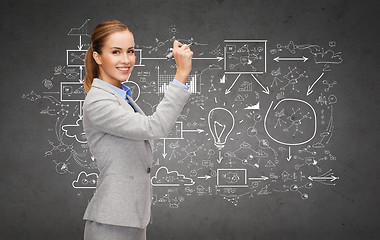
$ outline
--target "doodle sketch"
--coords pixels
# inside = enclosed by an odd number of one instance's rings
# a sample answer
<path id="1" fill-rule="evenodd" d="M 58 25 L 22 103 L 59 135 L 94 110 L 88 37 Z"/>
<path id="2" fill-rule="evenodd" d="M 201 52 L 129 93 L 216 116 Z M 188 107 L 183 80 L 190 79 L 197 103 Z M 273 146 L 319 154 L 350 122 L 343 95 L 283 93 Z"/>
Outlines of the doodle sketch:
<path id="1" fill-rule="evenodd" d="M 200 37 L 195 38 L 180 30 L 179 26 L 171 25 L 165 35 L 144 40 L 136 45 L 136 64 L 130 80 L 123 83 L 131 88 L 133 97 L 147 113 L 152 114 L 174 76 L 176 66 L 174 61 L 165 58 L 175 39 L 187 44 L 192 43 L 193 59 L 193 68 L 187 80 L 191 96 L 168 138 L 156 139 L 153 149 L 155 164 L 151 174 L 151 183 L 154 190 L 153 207 L 167 207 L 175 209 L 197 198 L 207 198 L 211 201 L 227 201 L 236 207 L 243 198 L 253 202 L 257 198 L 269 198 L 275 194 L 290 194 L 301 202 L 314 197 L 313 186 L 333 187 L 339 183 L 339 169 L 333 170 L 329 163 L 336 160 L 330 146 L 335 127 L 334 114 L 338 110 L 336 104 L 339 97 L 335 92 L 341 82 L 332 75 L 343 62 L 343 54 L 339 49 L 339 44 L 334 41 L 315 43 L 314 39 L 309 39 L 313 44 L 292 41 L 274 42 L 270 39 L 250 39 L 240 40 L 222 39 L 218 42 L 207 42 Z M 89 19 L 72 28 L 68 27 L 67 37 L 79 40 L 77 46 L 66 46 L 66 58 L 57 63 L 50 76 L 40 76 L 39 84 L 28 90 L 21 96 L 24 100 L 41 106 L 40 112 L 50 124 L 46 125 L 46 139 L 40 139 L 46 149 L 43 157 L 51 162 L 51 169 L 61 175 L 69 176 L 71 186 L 77 191 L 96 191 L 97 173 L 96 161 L 88 149 L 82 122 L 82 107 L 86 94 L 83 87 L 84 70 L 84 56 L 90 44 L 88 29 L 91 23 Z"/>

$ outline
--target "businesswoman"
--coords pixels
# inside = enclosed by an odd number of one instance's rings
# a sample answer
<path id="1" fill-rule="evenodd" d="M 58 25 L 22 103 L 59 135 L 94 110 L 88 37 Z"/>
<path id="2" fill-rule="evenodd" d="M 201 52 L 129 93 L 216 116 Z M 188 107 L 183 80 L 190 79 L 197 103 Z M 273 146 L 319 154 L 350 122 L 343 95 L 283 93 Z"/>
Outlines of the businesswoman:
<path id="1" fill-rule="evenodd" d="M 97 25 L 91 35 L 91 45 L 88 50 L 85 57 L 86 76 L 84 82 L 84 86 L 87 93 L 83 107 L 83 125 L 90 151 L 95 158 L 100 173 L 97 181 L 96 192 L 89 203 L 83 218 L 85 221 L 84 240 L 93 240 L 146 239 L 146 229 L 151 217 L 152 188 L 150 182 L 150 173 L 153 162 L 153 140 L 167 136 L 173 127 L 190 95 L 188 88 L 185 84 L 191 70 L 193 53 L 188 46 L 177 41 L 173 42 L 173 53 L 177 67 L 176 75 L 166 91 L 164 97 L 158 105 L 154 114 L 147 117 L 131 97 L 131 90 L 121 83 L 128 80 L 135 63 L 134 46 L 134 38 L 130 29 L 117 20 L 108 20 Z"/>

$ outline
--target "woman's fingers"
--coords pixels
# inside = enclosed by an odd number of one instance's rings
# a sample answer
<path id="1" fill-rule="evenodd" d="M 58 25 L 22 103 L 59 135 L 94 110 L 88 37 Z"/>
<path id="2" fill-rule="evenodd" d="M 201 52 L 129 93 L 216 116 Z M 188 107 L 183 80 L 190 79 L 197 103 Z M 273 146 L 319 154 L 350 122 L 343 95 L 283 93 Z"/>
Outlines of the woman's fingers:
<path id="1" fill-rule="evenodd" d="M 180 43 L 179 41 L 175 40 L 173 43 L 173 49 L 178 49 L 180 48 L 182 50 L 190 49 L 189 45 Z"/>
<path id="2" fill-rule="evenodd" d="M 173 42 L 173 50 L 176 49 L 176 50 L 183 45 L 183 44 L 176 40 Z"/>
<path id="3" fill-rule="evenodd" d="M 190 49 L 188 45 L 184 44 L 183 44 L 181 48 L 181 49 L 186 50 L 186 49 Z"/>
<path id="4" fill-rule="evenodd" d="M 180 62 L 183 62 L 179 59 L 177 58 L 181 57 L 181 56 L 186 58 L 190 56 L 190 57 L 194 55 L 193 54 L 188 45 L 180 43 L 179 41 L 175 40 L 173 44 L 173 53 L 175 60 L 176 58 L 177 66 L 179 62 L 180 66 L 181 65 Z M 177 60 L 179 61 L 178 63 Z"/>
<path id="5" fill-rule="evenodd" d="M 174 56 L 177 68 L 176 79 L 184 83 L 186 83 L 187 78 L 191 70 L 192 66 L 192 59 L 193 53 L 190 49 L 188 45 L 180 43 L 176 39 L 173 44 L 173 56 Z"/>

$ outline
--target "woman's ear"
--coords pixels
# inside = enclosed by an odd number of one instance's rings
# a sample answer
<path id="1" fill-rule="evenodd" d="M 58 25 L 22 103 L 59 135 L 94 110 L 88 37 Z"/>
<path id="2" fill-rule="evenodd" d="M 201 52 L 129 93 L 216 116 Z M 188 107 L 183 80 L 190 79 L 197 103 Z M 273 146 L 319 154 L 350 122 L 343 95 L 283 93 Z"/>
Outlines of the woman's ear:
<path id="1" fill-rule="evenodd" d="M 93 57 L 95 61 L 98 65 L 102 65 L 102 63 L 100 54 L 98 54 L 98 53 L 94 51 L 93 53 Z"/>

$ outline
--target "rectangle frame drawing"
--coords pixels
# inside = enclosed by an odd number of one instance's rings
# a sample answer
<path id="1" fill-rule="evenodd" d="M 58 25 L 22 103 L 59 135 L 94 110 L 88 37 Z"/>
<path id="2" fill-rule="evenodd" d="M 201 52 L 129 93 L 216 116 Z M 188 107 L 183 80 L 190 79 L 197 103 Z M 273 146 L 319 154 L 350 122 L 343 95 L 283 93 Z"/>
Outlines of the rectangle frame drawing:
<path id="1" fill-rule="evenodd" d="M 66 65 L 69 67 L 84 67 L 84 61 L 87 50 L 66 50 Z M 68 62 L 71 62 L 78 59 L 80 59 L 80 64 L 76 62 L 76 63 L 73 64 Z M 79 52 L 80 54 L 79 56 L 75 55 L 74 51 L 75 52 Z M 71 61 L 69 61 L 71 55 L 72 56 L 74 56 L 74 59 L 71 58 Z M 69 54 L 69 52 L 71 52 L 70 56 Z"/>
<path id="2" fill-rule="evenodd" d="M 230 188 L 239 187 L 248 187 L 247 180 L 247 169 L 217 169 L 217 177 L 216 175 L 217 183 L 217 187 L 226 187 Z M 238 179 L 234 183 L 226 184 L 223 181 L 221 184 L 221 180 L 220 178 L 223 173 L 223 171 L 228 171 L 228 173 L 226 175 L 231 173 L 232 177 L 237 177 Z M 243 181 L 240 181 L 241 177 L 243 178 Z M 240 178 L 239 176 L 240 174 Z"/>
<path id="3" fill-rule="evenodd" d="M 225 40 L 223 41 L 228 44 L 224 48 L 224 70 L 225 74 L 261 74 L 266 73 L 267 69 L 267 40 Z M 252 50 L 248 46 L 248 44 L 259 44 L 263 46 L 253 48 L 254 53 L 250 53 Z M 247 70 L 232 70 L 237 66 L 242 68 L 247 66 L 251 66 L 252 70 L 251 69 Z M 247 53 L 248 55 L 237 58 L 234 53 Z M 253 67 L 254 60 L 260 62 L 260 66 Z M 232 63 L 228 63 L 228 61 L 234 61 L 228 59 L 236 59 L 238 63 L 234 64 Z M 237 50 L 237 46 L 232 43 L 239 44 L 245 44 Z M 255 68 L 258 67 L 258 69 Z"/>
<path id="4" fill-rule="evenodd" d="M 135 66 L 146 66 L 142 64 L 142 49 L 135 49 Z"/>
<path id="5" fill-rule="evenodd" d="M 60 101 L 65 102 L 71 101 L 72 102 L 81 102 L 85 100 L 86 94 L 85 92 L 83 83 L 77 82 L 61 82 L 60 89 Z M 65 99 L 64 96 L 67 95 L 71 96 L 71 94 L 74 94 L 79 95 L 80 93 L 84 93 L 83 95 L 83 99 Z M 70 85 L 77 85 L 78 87 L 74 92 Z M 76 91 L 80 88 L 81 89 L 80 92 Z"/>
<path id="6" fill-rule="evenodd" d="M 177 121 L 173 127 L 172 130 L 176 128 L 178 129 L 175 131 L 179 131 L 179 135 L 181 136 L 177 137 L 169 137 L 172 135 L 176 136 L 176 134 L 173 134 L 173 130 L 171 133 L 169 133 L 168 137 L 164 138 L 167 139 L 177 140 L 180 139 L 184 139 L 183 136 L 183 122 Z M 179 125 L 179 129 L 177 128 Z"/>

